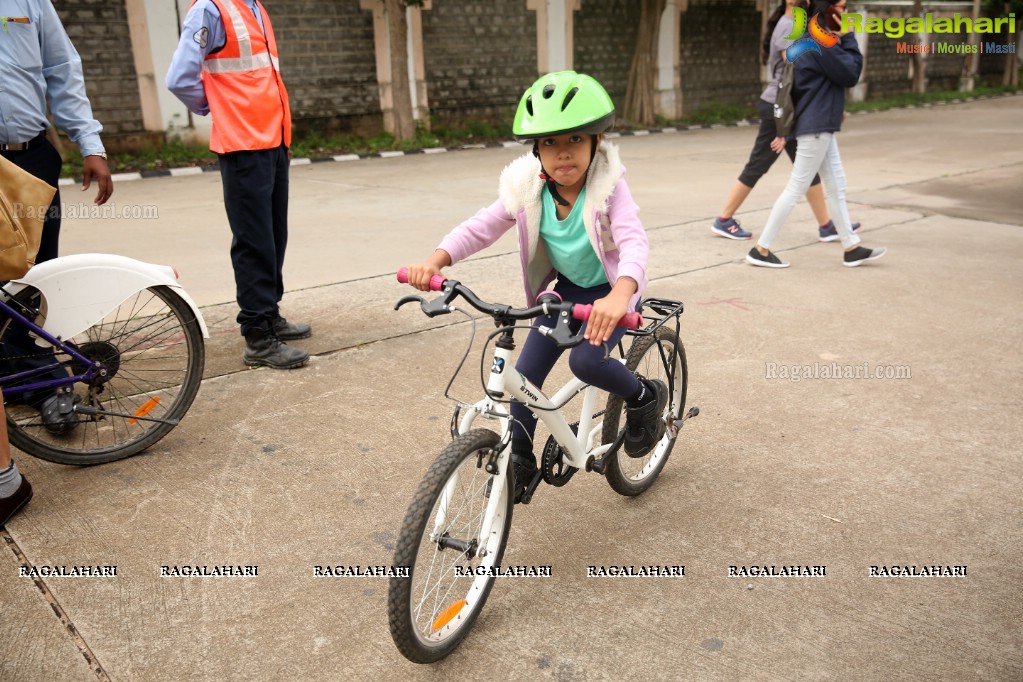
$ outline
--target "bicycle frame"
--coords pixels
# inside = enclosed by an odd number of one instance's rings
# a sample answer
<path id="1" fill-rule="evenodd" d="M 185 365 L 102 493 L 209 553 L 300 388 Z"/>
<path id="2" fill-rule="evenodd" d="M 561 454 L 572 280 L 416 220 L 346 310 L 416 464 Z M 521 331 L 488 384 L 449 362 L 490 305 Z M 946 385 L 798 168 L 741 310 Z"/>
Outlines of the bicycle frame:
<path id="1" fill-rule="evenodd" d="M 511 395 L 518 402 L 535 409 L 538 418 L 542 421 L 565 452 L 565 460 L 568 465 L 580 469 L 585 468 L 589 456 L 599 456 L 610 450 L 611 444 L 592 447 L 593 439 L 599 436 L 599 425 L 594 428 L 593 423 L 599 389 L 588 385 L 574 376 L 550 398 L 524 376 L 510 368 L 512 350 L 498 347 L 495 352 L 487 387 L 488 397 L 470 407 L 460 420 L 458 433 L 467 432 L 477 416 L 502 419 L 502 442 L 507 440 L 506 436 L 511 427 L 511 413 L 502 405 L 489 396 Z M 560 410 L 581 391 L 583 396 L 578 433 L 574 433 Z"/>
<path id="2" fill-rule="evenodd" d="M 517 401 L 535 409 L 537 415 L 563 449 L 566 464 L 582 470 L 592 458 L 601 456 L 612 448 L 613 444 L 593 445 L 594 439 L 600 436 L 600 424 L 593 426 L 599 389 L 585 383 L 574 376 L 550 398 L 524 376 L 510 368 L 512 349 L 497 347 L 487 385 L 488 396 L 470 407 L 459 419 L 458 433 L 467 433 L 478 416 L 501 420 L 501 451 L 498 455 L 492 489 L 506 491 L 505 481 L 509 473 L 510 452 L 508 446 L 512 423 L 510 411 L 491 396 L 513 395 Z M 490 496 L 477 542 L 477 556 L 486 556 L 488 551 L 487 541 L 491 534 L 491 527 L 500 505 L 506 503 L 503 494 Z M 583 395 L 578 430 L 574 433 L 560 410 L 581 391 Z M 446 502 L 451 492 L 446 491 L 441 507 L 438 511 L 433 535 L 438 537 L 447 520 Z M 455 486 L 458 480 L 453 478 L 448 485 Z"/>
<path id="3" fill-rule="evenodd" d="M 8 398 L 30 392 L 72 385 L 79 381 L 90 381 L 104 368 L 93 365 L 92 361 L 80 354 L 72 344 L 63 342 L 51 335 L 12 307 L 0 298 L 0 312 L 10 318 L 11 322 L 23 327 L 56 350 L 64 352 L 87 368 L 82 374 L 70 375 L 64 378 L 47 380 L 14 386 L 9 385 L 49 372 L 57 363 L 12 374 L 0 376 L 0 388 L 4 397 Z"/>

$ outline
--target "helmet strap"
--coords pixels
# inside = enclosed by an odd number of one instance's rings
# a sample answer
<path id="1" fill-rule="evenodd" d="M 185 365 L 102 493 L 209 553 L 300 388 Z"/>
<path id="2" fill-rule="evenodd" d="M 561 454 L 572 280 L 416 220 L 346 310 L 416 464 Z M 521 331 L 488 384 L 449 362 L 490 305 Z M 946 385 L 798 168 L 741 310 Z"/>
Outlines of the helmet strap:
<path id="1" fill-rule="evenodd" d="M 557 183 L 546 171 L 541 161 L 541 171 L 539 175 L 541 179 L 545 180 L 548 190 L 555 201 L 562 206 L 568 207 L 570 205 L 568 201 L 563 198 L 557 190 Z M 534 140 L 532 152 L 535 157 L 539 159 L 538 142 Z"/>

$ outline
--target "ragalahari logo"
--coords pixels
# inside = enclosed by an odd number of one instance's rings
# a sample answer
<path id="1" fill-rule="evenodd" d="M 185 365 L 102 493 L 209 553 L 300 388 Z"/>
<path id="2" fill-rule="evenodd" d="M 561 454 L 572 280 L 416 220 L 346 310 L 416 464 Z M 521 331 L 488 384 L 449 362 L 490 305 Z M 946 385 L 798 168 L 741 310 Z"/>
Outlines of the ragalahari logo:
<path id="1" fill-rule="evenodd" d="M 821 48 L 831 48 L 838 42 L 840 35 L 820 25 L 820 14 L 815 14 L 812 20 L 808 22 L 807 13 L 803 8 L 793 7 L 793 31 L 784 39 L 796 41 L 786 49 L 786 58 L 788 62 L 793 62 L 806 52 L 811 51 L 821 54 Z"/>

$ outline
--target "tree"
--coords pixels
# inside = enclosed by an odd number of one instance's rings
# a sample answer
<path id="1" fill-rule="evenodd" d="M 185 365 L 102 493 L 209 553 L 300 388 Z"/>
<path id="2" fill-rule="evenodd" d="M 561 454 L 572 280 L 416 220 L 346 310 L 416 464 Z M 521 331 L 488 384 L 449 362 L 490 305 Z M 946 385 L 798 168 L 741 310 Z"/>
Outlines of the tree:
<path id="1" fill-rule="evenodd" d="M 622 117 L 632 122 L 645 126 L 652 126 L 655 121 L 655 99 L 657 91 L 657 58 L 660 23 L 666 4 L 666 0 L 640 0 L 641 10 L 635 50 L 631 62 L 628 83 Z"/>
<path id="2" fill-rule="evenodd" d="M 1019 59 L 1017 51 L 1004 54 L 1005 61 L 1003 71 L 1002 86 L 1019 86 Z M 1023 12 L 1023 0 L 1015 0 L 1004 3 L 1004 16 L 1008 17 L 1010 13 L 1014 13 L 1018 23 Z M 1023 30 L 1014 35 L 1009 26 L 1006 26 L 1006 43 L 1015 43 L 1016 49 L 1020 48 L 1023 41 Z"/>
<path id="3" fill-rule="evenodd" d="M 389 51 L 391 70 L 391 99 L 393 108 L 394 128 L 392 132 L 395 139 L 399 141 L 414 139 L 416 132 L 416 128 L 413 115 L 408 71 L 409 59 L 407 48 L 407 34 L 406 7 L 411 6 L 422 5 L 422 0 L 382 0 L 387 18 Z"/>
<path id="4" fill-rule="evenodd" d="M 1017 27 L 1021 24 L 1021 15 L 1023 15 L 1023 0 L 984 0 L 983 5 L 985 10 L 984 15 L 994 18 L 1007 18 L 1011 14 L 1015 14 Z M 1019 58 L 1016 52 L 1004 54 L 1003 70 L 1001 82 L 1002 86 L 1019 86 Z M 1006 43 L 1015 43 L 1016 50 L 1020 49 L 1023 38 L 1023 30 L 1015 34 L 1007 24 L 1004 35 Z"/>

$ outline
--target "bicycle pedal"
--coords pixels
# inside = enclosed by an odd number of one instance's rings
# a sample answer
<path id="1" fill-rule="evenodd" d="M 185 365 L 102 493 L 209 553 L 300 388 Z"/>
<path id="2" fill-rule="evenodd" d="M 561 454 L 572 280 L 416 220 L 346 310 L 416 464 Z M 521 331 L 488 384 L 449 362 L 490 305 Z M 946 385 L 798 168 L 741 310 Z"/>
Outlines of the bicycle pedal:
<path id="1" fill-rule="evenodd" d="M 542 472 L 538 470 L 525 489 L 519 501 L 520 504 L 529 504 L 534 493 L 542 481 Z"/>

